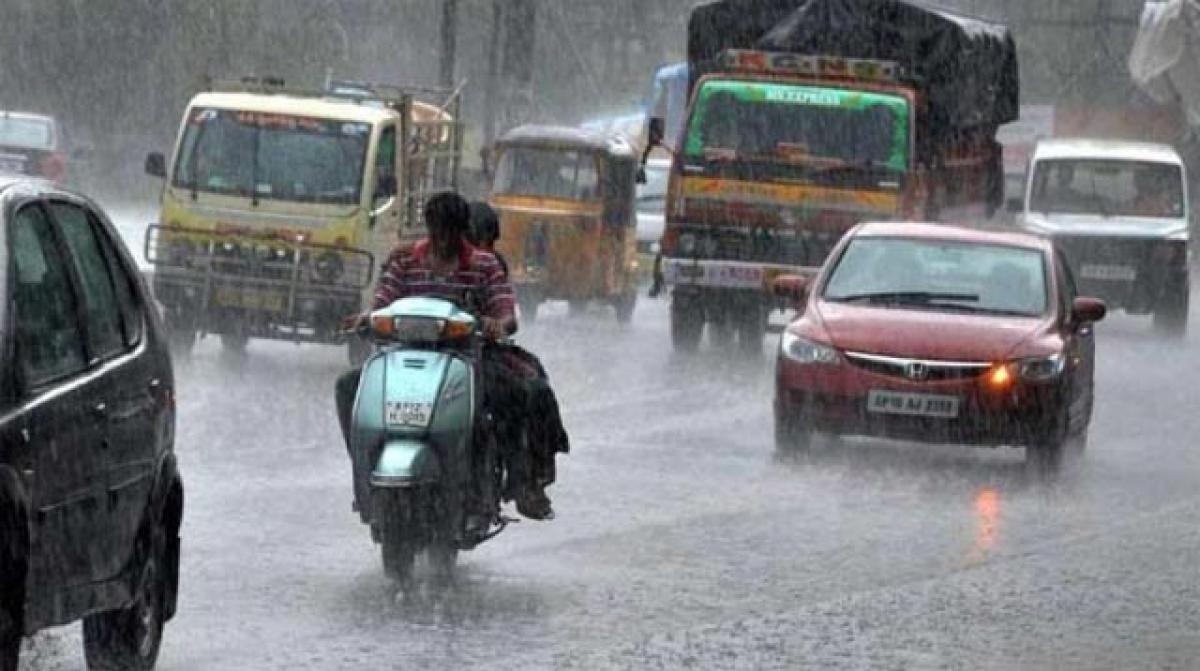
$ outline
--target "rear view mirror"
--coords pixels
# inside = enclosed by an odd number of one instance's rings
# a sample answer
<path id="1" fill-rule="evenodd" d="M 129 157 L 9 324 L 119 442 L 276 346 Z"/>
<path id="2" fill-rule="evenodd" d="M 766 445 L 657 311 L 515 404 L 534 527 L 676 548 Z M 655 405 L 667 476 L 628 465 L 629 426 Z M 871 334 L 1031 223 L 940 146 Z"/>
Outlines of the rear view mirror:
<path id="1" fill-rule="evenodd" d="M 1102 321 L 1105 317 L 1107 313 L 1107 309 L 1106 304 L 1102 301 L 1094 298 L 1084 297 L 1079 297 L 1073 300 L 1072 311 L 1072 318 L 1075 323 L 1080 324 L 1088 324 Z"/>
<path id="2" fill-rule="evenodd" d="M 653 117 L 649 119 L 648 128 L 648 146 L 658 146 L 662 144 L 665 138 L 665 120 L 660 117 Z"/>
<path id="3" fill-rule="evenodd" d="M 803 275 L 779 275 L 772 283 L 772 293 L 778 298 L 797 305 L 805 301 L 811 280 Z"/>
<path id="4" fill-rule="evenodd" d="M 144 168 L 146 174 L 152 176 L 162 178 L 166 178 L 166 167 L 165 158 L 162 153 L 152 152 L 146 156 Z"/>

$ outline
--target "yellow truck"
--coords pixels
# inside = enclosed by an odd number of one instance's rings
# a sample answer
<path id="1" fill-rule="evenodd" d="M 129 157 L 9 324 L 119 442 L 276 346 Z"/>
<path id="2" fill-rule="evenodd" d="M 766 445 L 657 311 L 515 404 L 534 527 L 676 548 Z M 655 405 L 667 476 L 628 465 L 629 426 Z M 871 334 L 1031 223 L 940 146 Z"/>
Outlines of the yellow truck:
<path id="1" fill-rule="evenodd" d="M 369 300 L 374 272 L 398 243 L 422 236 L 420 215 L 424 199 L 440 190 L 457 188 L 461 152 L 460 92 L 331 80 L 321 91 L 289 88 L 281 80 L 249 79 L 213 85 L 188 103 L 171 159 L 155 152 L 146 157 L 146 173 L 164 179 L 159 220 L 147 228 L 143 251 L 154 270 L 152 283 L 177 352 L 188 353 L 198 337 L 216 333 L 226 349 L 243 350 L 250 338 L 339 344 L 341 318 L 360 310 Z"/>

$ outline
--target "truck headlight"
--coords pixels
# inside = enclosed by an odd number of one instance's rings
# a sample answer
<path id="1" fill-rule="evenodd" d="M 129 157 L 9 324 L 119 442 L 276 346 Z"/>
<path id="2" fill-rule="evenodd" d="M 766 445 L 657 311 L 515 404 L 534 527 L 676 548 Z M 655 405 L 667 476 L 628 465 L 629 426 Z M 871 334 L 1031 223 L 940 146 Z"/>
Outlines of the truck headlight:
<path id="1" fill-rule="evenodd" d="M 785 330 L 781 338 L 781 352 L 792 361 L 803 364 L 814 364 L 835 365 L 839 363 L 839 355 L 836 349 L 829 346 L 812 341 Z"/>

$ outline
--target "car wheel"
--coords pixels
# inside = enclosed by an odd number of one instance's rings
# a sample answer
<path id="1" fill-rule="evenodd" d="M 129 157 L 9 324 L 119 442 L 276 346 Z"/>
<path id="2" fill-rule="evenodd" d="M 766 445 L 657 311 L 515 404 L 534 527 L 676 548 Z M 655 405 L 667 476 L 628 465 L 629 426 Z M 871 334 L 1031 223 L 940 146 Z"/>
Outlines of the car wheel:
<path id="1" fill-rule="evenodd" d="M 781 456 L 797 456 L 808 453 L 811 449 L 814 439 L 814 431 L 801 426 L 797 418 L 786 416 L 781 416 L 777 413 L 775 419 L 775 441 L 776 453 Z"/>
<path id="2" fill-rule="evenodd" d="M 155 666 L 161 643 L 166 619 L 165 606 L 167 571 L 164 563 L 166 542 L 163 528 L 156 525 L 146 543 L 145 556 L 138 582 L 133 603 L 121 609 L 96 613 L 85 617 L 83 624 L 83 638 L 88 670 L 93 671 L 151 671 Z"/>
<path id="3" fill-rule="evenodd" d="M 698 348 L 704 324 L 703 316 L 698 306 L 690 301 L 673 298 L 670 309 L 670 323 L 673 348 L 678 352 L 689 353 L 695 352 Z"/>
<path id="4" fill-rule="evenodd" d="M 20 508 L 0 497 L 0 528 L 3 532 L 3 544 L 0 548 L 0 671 L 16 671 L 23 630 L 23 611 L 25 600 L 25 583 L 28 553 L 28 534 L 26 530 L 25 517 Z"/>
<path id="5" fill-rule="evenodd" d="M 1153 315 L 1154 326 L 1156 331 L 1165 336 L 1178 338 L 1186 334 L 1189 314 L 1190 300 L 1190 292 L 1187 282 L 1185 281 L 1176 286 L 1166 289 Z"/>

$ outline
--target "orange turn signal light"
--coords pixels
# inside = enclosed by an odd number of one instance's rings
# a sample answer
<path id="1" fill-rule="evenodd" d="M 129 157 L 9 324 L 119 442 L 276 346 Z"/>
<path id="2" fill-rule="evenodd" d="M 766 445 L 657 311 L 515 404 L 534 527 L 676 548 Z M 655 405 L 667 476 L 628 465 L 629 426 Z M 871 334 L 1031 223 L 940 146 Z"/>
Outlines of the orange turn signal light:
<path id="1" fill-rule="evenodd" d="M 989 387 L 996 390 L 1005 390 L 1012 386 L 1014 378 L 1013 372 L 1010 364 L 998 364 L 993 367 L 987 375 L 986 380 Z"/>
<path id="2" fill-rule="evenodd" d="M 388 316 L 374 316 L 371 321 L 372 330 L 376 336 L 383 338 L 388 338 L 394 336 L 396 330 L 394 317 Z"/>
<path id="3" fill-rule="evenodd" d="M 461 321 L 449 320 L 444 323 L 443 330 L 443 337 L 450 340 L 462 339 L 471 335 L 473 328 L 471 323 L 466 321 Z"/>

